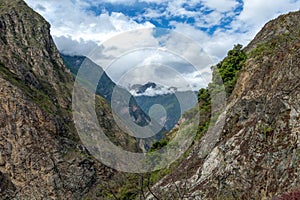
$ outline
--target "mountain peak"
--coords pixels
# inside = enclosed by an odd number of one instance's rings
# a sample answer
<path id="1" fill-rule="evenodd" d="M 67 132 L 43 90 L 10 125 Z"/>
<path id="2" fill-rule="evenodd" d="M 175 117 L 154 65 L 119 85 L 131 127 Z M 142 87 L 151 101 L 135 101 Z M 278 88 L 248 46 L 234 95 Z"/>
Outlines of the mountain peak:
<path id="1" fill-rule="evenodd" d="M 158 86 L 154 83 L 152 82 L 147 82 L 147 83 L 143 85 L 137 84 L 132 85 L 130 88 L 130 90 L 134 90 L 136 93 L 137 94 L 141 94 L 145 92 L 146 90 L 150 88 L 154 89 Z"/>

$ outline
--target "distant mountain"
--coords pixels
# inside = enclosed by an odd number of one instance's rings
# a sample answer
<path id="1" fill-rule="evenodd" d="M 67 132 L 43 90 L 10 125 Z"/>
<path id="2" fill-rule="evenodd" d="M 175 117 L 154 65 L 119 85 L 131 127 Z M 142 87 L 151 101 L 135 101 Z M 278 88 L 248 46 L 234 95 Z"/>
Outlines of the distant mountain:
<path id="1" fill-rule="evenodd" d="M 85 62 L 84 65 L 86 67 L 88 66 L 91 70 L 94 68 L 100 68 L 101 71 L 103 71 L 102 74 L 101 78 L 100 78 L 96 89 L 96 93 L 104 98 L 110 103 L 112 103 L 112 96 L 115 89 L 120 93 L 122 93 L 126 96 L 131 96 L 128 91 L 116 85 L 103 70 L 103 69 L 86 57 L 84 56 L 72 56 L 60 54 L 63 59 L 66 65 L 70 70 L 73 75 L 76 76 L 80 67 L 82 66 L 83 62 Z M 130 99 L 129 105 L 131 114 L 133 115 L 138 125 L 143 126 L 148 125 L 150 121 L 150 118 L 140 109 L 135 100 L 132 96 Z M 126 102 L 121 102 L 127 104 L 129 104 Z M 89 74 L 85 75 L 89 77 Z"/>
<path id="2" fill-rule="evenodd" d="M 144 85 L 137 84 L 133 85 L 130 89 L 136 91 L 137 94 L 141 94 L 145 92 L 147 89 L 151 89 L 151 88 L 153 89 L 157 87 L 157 85 L 155 83 L 149 82 Z"/>
<path id="3" fill-rule="evenodd" d="M 144 109 L 141 109 L 134 96 L 130 94 L 127 90 L 115 84 L 101 67 L 96 64 L 88 58 L 84 56 L 73 56 L 61 54 L 65 64 L 74 76 L 76 76 L 81 66 L 84 65 L 84 67 L 88 69 L 84 72 L 87 80 L 93 79 L 92 74 L 88 72 L 96 69 L 100 69 L 102 75 L 99 80 L 96 90 L 96 93 L 104 98 L 110 103 L 113 108 L 113 111 L 121 116 L 122 116 L 123 122 L 118 125 L 125 123 L 127 125 L 132 123 L 132 121 L 140 127 L 144 127 L 152 125 L 152 128 L 149 129 L 149 131 L 158 132 L 155 136 L 145 139 L 139 139 L 141 148 L 146 150 L 150 148 L 152 143 L 156 141 L 161 139 L 166 131 L 165 127 L 156 121 L 151 119 L 147 114 Z M 137 132 L 134 125 L 130 127 Z M 88 85 L 89 83 L 85 83 Z"/>
<path id="4" fill-rule="evenodd" d="M 143 85 L 141 84 L 135 84 L 129 87 L 129 89 L 130 93 L 134 96 L 153 96 L 169 94 L 174 94 L 177 90 L 177 88 L 175 87 L 171 87 L 161 86 L 157 84 L 152 82 L 149 82 Z"/>
<path id="5" fill-rule="evenodd" d="M 197 92 L 185 91 L 179 91 L 174 87 L 167 87 L 169 88 L 164 87 L 152 82 L 149 82 L 143 85 L 139 84 L 131 85 L 130 90 L 131 94 L 135 95 L 136 102 L 142 109 L 145 113 L 149 115 L 152 113 L 151 110 L 154 109 L 154 117 L 158 122 L 164 126 L 166 130 L 170 131 L 178 122 L 184 112 L 189 110 L 195 106 L 197 102 L 197 98 L 190 98 L 193 97 L 197 97 Z M 160 104 L 161 108 L 155 106 Z"/>
<path id="6" fill-rule="evenodd" d="M 61 56 L 63 59 L 68 69 L 70 69 L 71 73 L 75 76 L 76 76 L 80 67 L 81 65 L 82 67 L 83 62 L 88 62 L 92 69 L 94 67 L 100 68 L 103 72 L 103 73 L 99 81 L 97 88 L 97 94 L 101 96 L 110 102 L 111 102 L 111 97 L 113 90 L 116 85 L 108 76 L 104 71 L 89 59 L 83 56 L 72 56 L 61 54 Z M 85 66 L 89 65 L 85 63 Z"/>

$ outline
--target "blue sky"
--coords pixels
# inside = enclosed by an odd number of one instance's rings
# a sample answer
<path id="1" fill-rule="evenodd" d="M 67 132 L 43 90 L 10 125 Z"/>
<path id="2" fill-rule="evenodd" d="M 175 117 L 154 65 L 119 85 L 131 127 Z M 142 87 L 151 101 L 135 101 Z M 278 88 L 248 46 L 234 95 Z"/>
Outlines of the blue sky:
<path id="1" fill-rule="evenodd" d="M 51 25 L 51 33 L 60 51 L 66 54 L 89 55 L 91 51 L 98 48 L 109 40 L 127 31 L 142 29 L 164 28 L 170 30 L 178 32 L 197 43 L 202 50 L 204 50 L 211 60 L 210 64 L 214 64 L 222 59 L 233 45 L 239 43 L 245 45 L 249 43 L 266 22 L 284 13 L 291 11 L 299 10 L 300 6 L 300 0 L 189 0 L 86 0 L 25 0 L 32 8 L 43 16 Z M 147 51 L 148 55 L 144 55 L 148 63 L 159 60 L 164 65 L 170 63 L 181 62 L 182 68 L 181 73 L 198 88 L 203 86 L 203 84 L 195 84 L 201 82 L 199 73 L 192 72 L 188 69 L 184 74 L 182 71 L 188 68 L 186 63 L 177 60 L 171 56 L 162 58 L 162 53 Z M 177 43 L 175 37 L 172 42 L 168 42 L 173 49 L 188 49 L 191 48 L 184 43 Z M 136 63 L 138 59 L 138 54 L 128 54 L 128 58 L 121 58 L 120 61 L 128 63 Z M 155 41 L 160 35 L 153 35 L 145 33 L 144 38 L 139 38 L 140 42 Z M 107 70 L 116 83 L 121 77 L 114 76 L 121 70 L 117 69 L 114 70 Z M 146 76 L 150 72 L 145 75 L 145 80 L 137 80 L 132 84 L 145 82 L 151 78 Z M 193 57 L 192 55 L 186 55 L 189 59 Z M 170 84 L 175 82 L 170 79 Z M 124 45 L 120 43 L 114 46 Z M 207 70 L 203 73 L 207 74 Z"/>
<path id="2" fill-rule="evenodd" d="M 265 23 L 281 14 L 300 9 L 300 0 L 191 0 L 178 0 L 174 1 L 164 0 L 60 0 L 42 0 L 38 1 L 34 0 L 25 0 L 31 7 L 43 16 L 51 23 L 52 27 L 51 32 L 60 50 L 67 53 L 80 54 L 87 54 L 94 44 L 98 44 L 124 31 L 132 30 L 138 28 L 148 28 L 152 27 L 165 28 L 169 28 L 190 36 L 201 44 L 214 57 L 221 59 L 232 46 L 237 43 L 247 44 Z M 75 43 L 80 43 L 81 47 L 75 50 Z M 61 36 L 64 40 L 59 40 Z"/>
<path id="3" fill-rule="evenodd" d="M 230 23 L 234 20 L 235 16 L 238 16 L 241 12 L 243 8 L 243 1 L 236 1 L 229 10 L 224 10 L 223 15 L 220 19 L 219 23 L 211 24 L 207 21 L 203 19 L 203 24 L 199 24 L 199 20 L 208 15 L 214 12 L 214 9 L 206 6 L 203 2 L 199 1 L 200 2 L 192 3 L 186 2 L 181 5 L 180 4 L 181 8 L 174 12 L 169 8 L 170 4 L 167 2 L 158 3 L 154 2 L 143 2 L 135 1 L 135 2 L 127 4 L 120 3 L 104 2 L 102 4 L 89 6 L 86 10 L 87 12 L 91 12 L 97 16 L 107 12 L 110 16 L 113 12 L 122 13 L 131 18 L 138 23 L 142 23 L 149 22 L 159 28 L 167 28 L 172 29 L 176 28 L 176 23 L 188 24 L 211 35 L 218 29 L 230 29 Z"/>

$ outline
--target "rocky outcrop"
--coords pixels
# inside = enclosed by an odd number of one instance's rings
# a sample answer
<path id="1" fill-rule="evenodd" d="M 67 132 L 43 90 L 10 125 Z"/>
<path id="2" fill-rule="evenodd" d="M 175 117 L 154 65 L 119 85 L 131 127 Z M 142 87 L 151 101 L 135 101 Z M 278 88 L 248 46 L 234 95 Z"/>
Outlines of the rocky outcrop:
<path id="1" fill-rule="evenodd" d="M 68 107 L 70 102 L 69 95 L 64 95 L 63 91 L 66 89 L 67 85 L 59 84 L 60 83 L 71 83 L 72 77 L 66 71 L 65 67 L 57 49 L 50 34 L 50 24 L 45 21 L 42 17 L 29 8 L 27 6 L 23 1 L 17 1 L 1 0 L 0 13 L 0 39 L 0 52 L 1 50 L 0 58 L 1 62 L 5 63 L 5 67 L 9 69 L 16 77 L 22 80 L 27 85 L 44 91 L 56 102 L 63 107 Z M 46 85 L 50 85 L 52 89 L 46 87 Z"/>
<path id="2" fill-rule="evenodd" d="M 268 23 L 244 50 L 247 54 L 248 58 L 241 71 L 235 88 L 228 100 L 227 111 L 219 116 L 219 121 L 225 120 L 225 127 L 218 127 L 218 121 L 213 129 L 208 131 L 193 147 L 189 155 L 172 174 L 163 179 L 153 187 L 153 191 L 159 196 L 167 198 L 190 199 L 269 199 L 280 194 L 300 187 L 300 93 L 300 11 L 284 15 Z M 149 199 L 153 198 L 150 194 Z"/>
<path id="3" fill-rule="evenodd" d="M 0 78 L 1 85 L 0 106 L 1 111 L 0 144 L 1 164 L 0 169 L 2 177 L 5 181 L 1 182 L 1 197 L 20 199 L 29 199 L 36 198 L 40 199 L 47 198 L 79 198 L 96 180 L 97 175 L 96 169 L 91 160 L 87 160 L 83 157 L 78 157 L 68 158 L 69 154 L 74 153 L 80 154 L 80 151 L 73 147 L 72 152 L 62 145 L 58 137 L 59 131 L 55 122 L 50 116 L 45 113 L 36 105 L 30 101 L 22 91 L 4 79 Z"/>
<path id="4" fill-rule="evenodd" d="M 71 94 L 73 83 L 73 79 L 71 74 L 64 65 L 57 49 L 50 35 L 50 25 L 39 15 L 32 10 L 21 0 L 0 0 L 0 199 L 79 199 L 89 194 L 91 190 L 104 181 L 114 176 L 115 172 L 94 160 L 86 149 L 80 142 L 73 123 L 71 108 Z M 121 136 L 125 135 L 114 122 L 110 107 L 102 98 L 97 97 L 97 111 L 100 124 L 106 131 L 109 137 L 115 138 L 115 142 L 133 151 L 138 150 L 136 140 L 129 140 Z"/>

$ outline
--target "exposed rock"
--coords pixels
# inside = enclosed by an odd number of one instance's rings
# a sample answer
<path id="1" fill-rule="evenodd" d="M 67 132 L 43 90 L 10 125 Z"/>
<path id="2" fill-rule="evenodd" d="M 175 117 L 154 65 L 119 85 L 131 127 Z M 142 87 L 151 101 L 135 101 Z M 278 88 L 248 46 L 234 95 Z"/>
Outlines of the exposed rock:
<path id="1" fill-rule="evenodd" d="M 166 177 L 153 187 L 153 191 L 168 199 L 176 197 L 187 199 L 270 199 L 274 196 L 300 187 L 300 139 L 300 32 L 300 11 L 284 15 L 268 23 L 245 49 L 248 58 L 240 74 L 234 90 L 228 101 L 226 111 L 225 126 L 219 130 L 221 134 L 209 131 L 194 146 L 190 154 L 179 166 L 177 171 Z M 211 137 L 216 136 L 215 141 L 208 144 L 207 138 Z M 180 188 L 180 192 L 175 188 Z"/>
<path id="2" fill-rule="evenodd" d="M 66 68 L 50 35 L 50 25 L 39 15 L 32 10 L 22 0 L 0 0 L 0 199 L 79 199 L 88 194 L 99 184 L 113 176 L 115 172 L 111 169 L 100 164 L 91 157 L 84 146 L 80 144 L 79 138 L 72 122 L 71 103 L 71 94 L 73 82 L 73 78 Z M 118 135 L 124 135 L 113 121 L 113 117 L 107 103 L 101 98 L 97 96 L 97 111 L 100 117 L 100 124 L 117 143 L 127 145 L 130 150 L 138 150 L 136 140 L 128 141 L 124 138 L 117 138 Z"/>

